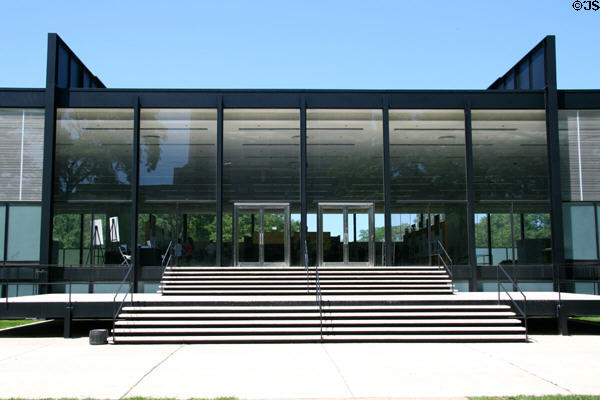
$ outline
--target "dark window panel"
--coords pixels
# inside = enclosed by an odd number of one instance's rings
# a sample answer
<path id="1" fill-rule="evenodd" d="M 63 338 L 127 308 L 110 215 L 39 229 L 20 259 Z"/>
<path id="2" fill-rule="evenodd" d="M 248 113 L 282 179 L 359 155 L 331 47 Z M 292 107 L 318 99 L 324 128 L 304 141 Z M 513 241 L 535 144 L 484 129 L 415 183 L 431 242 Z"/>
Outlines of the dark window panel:
<path id="1" fill-rule="evenodd" d="M 60 88 L 67 88 L 69 81 L 69 56 L 67 51 L 61 46 L 58 47 L 57 70 L 57 77 L 56 86 Z"/>
<path id="2" fill-rule="evenodd" d="M 532 79 L 531 85 L 533 89 L 545 89 L 545 68 L 544 51 L 544 47 L 540 47 L 531 57 Z"/>

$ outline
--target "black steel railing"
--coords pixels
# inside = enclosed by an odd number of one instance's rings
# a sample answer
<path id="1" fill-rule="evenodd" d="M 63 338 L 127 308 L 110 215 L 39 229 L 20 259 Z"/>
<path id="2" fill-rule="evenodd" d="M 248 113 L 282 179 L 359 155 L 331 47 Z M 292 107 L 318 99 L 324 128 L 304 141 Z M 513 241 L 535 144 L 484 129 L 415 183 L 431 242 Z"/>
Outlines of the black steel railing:
<path id="1" fill-rule="evenodd" d="M 133 263 L 130 264 L 125 275 L 121 281 L 119 286 L 117 289 L 113 298 L 113 327 L 112 332 L 114 341 L 114 334 L 116 326 L 116 320 L 122 309 L 124 305 L 128 295 L 130 295 L 130 304 L 133 304 L 133 298 L 135 283 L 132 278 L 133 276 L 132 271 L 134 267 Z M 117 298 L 125 282 L 127 282 L 128 292 L 124 293 L 123 297 L 118 306 L 116 306 L 117 302 Z"/>
<path id="2" fill-rule="evenodd" d="M 516 310 L 521 314 L 525 327 L 526 340 L 528 340 L 528 333 L 527 310 L 527 299 L 525 294 L 519 288 L 517 284 L 510 275 L 504 268 L 500 263 L 497 266 L 497 282 L 498 304 L 502 303 L 501 302 L 501 289 L 508 298 Z M 523 307 L 522 309 L 505 287 L 503 283 L 500 278 L 500 271 L 504 276 L 512 284 L 511 288 L 513 292 L 519 292 L 523 299 Z"/>
<path id="3" fill-rule="evenodd" d="M 448 253 L 443 245 L 439 239 L 437 242 L 437 251 L 434 252 L 438 259 L 438 264 L 441 268 L 443 266 L 452 281 L 452 285 L 454 286 L 454 280 L 453 269 L 454 263 L 452 257 Z"/>
<path id="4" fill-rule="evenodd" d="M 320 277 L 318 264 L 315 264 L 315 292 L 316 302 L 319 312 L 319 317 L 320 337 L 323 341 L 323 307 L 322 294 L 320 282 Z M 306 239 L 303 244 L 304 262 L 305 267 L 307 276 L 307 292 L 311 293 L 310 292 L 310 285 L 309 264 L 307 242 Z"/>

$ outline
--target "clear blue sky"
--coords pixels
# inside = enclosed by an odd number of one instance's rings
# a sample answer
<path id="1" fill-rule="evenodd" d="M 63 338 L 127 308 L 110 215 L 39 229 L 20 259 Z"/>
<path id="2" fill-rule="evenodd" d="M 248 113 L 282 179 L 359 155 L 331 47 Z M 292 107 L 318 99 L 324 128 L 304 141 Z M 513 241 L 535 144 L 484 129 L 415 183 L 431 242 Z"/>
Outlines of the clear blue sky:
<path id="1" fill-rule="evenodd" d="M 3 1 L 0 10 L 0 87 L 45 87 L 47 32 L 57 32 L 93 72 L 110 88 L 300 88 L 363 89 L 484 89 L 548 34 L 557 35 L 558 87 L 565 89 L 600 89 L 600 11 L 574 11 L 571 0 L 525 0 L 417 1 L 395 0 L 330 1 L 326 0 L 269 1 L 253 0 L 137 1 L 119 0 L 35 1 Z"/>

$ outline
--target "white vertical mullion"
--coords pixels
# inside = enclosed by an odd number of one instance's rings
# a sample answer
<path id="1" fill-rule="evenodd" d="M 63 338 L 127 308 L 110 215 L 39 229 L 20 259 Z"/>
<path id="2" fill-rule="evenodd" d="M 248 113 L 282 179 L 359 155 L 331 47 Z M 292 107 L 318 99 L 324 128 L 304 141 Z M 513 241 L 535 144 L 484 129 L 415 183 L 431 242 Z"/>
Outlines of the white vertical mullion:
<path id="1" fill-rule="evenodd" d="M 20 159 L 19 182 L 19 200 L 22 200 L 22 195 L 23 177 L 23 173 L 24 151 L 24 141 L 25 127 L 24 129 L 25 121 L 25 111 L 23 108 L 22 113 L 22 123 L 21 136 L 20 155 Z"/>
<path id="2" fill-rule="evenodd" d="M 577 134 L 578 156 L 578 165 L 579 181 L 580 201 L 583 201 L 583 189 L 582 166 L 581 146 L 580 129 L 580 120 L 579 109 L 577 112 L 577 117 L 576 121 L 577 125 Z"/>

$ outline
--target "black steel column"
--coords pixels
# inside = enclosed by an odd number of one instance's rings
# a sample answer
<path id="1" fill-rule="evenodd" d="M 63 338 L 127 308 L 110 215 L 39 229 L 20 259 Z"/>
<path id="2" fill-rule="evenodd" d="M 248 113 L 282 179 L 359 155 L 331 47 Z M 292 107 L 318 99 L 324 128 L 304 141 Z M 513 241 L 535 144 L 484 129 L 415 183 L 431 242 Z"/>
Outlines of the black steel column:
<path id="1" fill-rule="evenodd" d="M 392 249 L 393 251 L 392 240 L 391 211 L 391 182 L 390 159 L 389 117 L 389 99 L 386 95 L 383 100 L 383 156 L 384 190 L 384 222 L 385 236 L 384 240 L 385 252 L 385 260 L 381 260 L 383 265 L 392 265 Z"/>
<path id="2" fill-rule="evenodd" d="M 472 133 L 471 124 L 471 107 L 469 102 L 465 107 L 465 151 L 467 194 L 467 223 L 468 245 L 468 257 L 471 268 L 471 278 L 469 282 L 469 291 L 478 291 L 477 274 L 477 261 L 475 247 L 475 232 L 474 217 L 475 213 L 474 200 L 474 188 L 473 165 Z"/>
<path id="3" fill-rule="evenodd" d="M 58 39 L 56 34 L 48 33 L 46 91 L 45 100 L 44 133 L 43 165 L 42 188 L 42 204 L 40 250 L 40 264 L 45 265 L 52 263 L 52 239 L 53 223 L 52 219 L 53 209 L 53 175 L 54 169 L 55 147 L 56 115 L 56 86 L 57 64 Z M 45 292 L 45 288 L 40 292 Z"/>
<path id="4" fill-rule="evenodd" d="M 300 182 L 301 204 L 301 258 L 301 264 L 304 264 L 304 244 L 307 243 L 307 140 L 306 117 L 306 98 L 302 97 L 300 101 Z M 306 246 L 307 252 L 308 250 L 308 246 Z"/>
<path id="5" fill-rule="evenodd" d="M 564 268 L 564 250 L 563 227 L 560 169 L 559 137 L 558 126 L 558 103 L 556 73 L 555 36 L 547 36 L 544 48 L 546 85 L 545 92 L 546 126 L 550 201 L 551 205 L 551 227 L 552 237 L 551 241 L 553 266 L 553 285 L 554 291 L 559 290 L 559 282 L 561 278 L 561 272 Z"/>
<path id="6" fill-rule="evenodd" d="M 141 267 L 138 260 L 139 260 L 138 240 L 137 236 L 138 232 L 138 215 L 139 175 L 140 143 L 140 98 L 137 97 L 134 104 L 134 122 L 133 141 L 132 164 L 131 189 L 131 220 L 130 244 L 131 262 L 133 266 L 132 275 L 131 279 L 133 283 L 133 292 L 138 292 L 138 285 L 141 274 Z"/>
<path id="7" fill-rule="evenodd" d="M 219 95 L 217 107 L 217 141 L 216 190 L 216 261 L 216 266 L 222 266 L 222 262 L 223 242 L 222 238 L 223 196 L 223 100 L 222 96 Z"/>
<path id="8" fill-rule="evenodd" d="M 488 254 L 488 265 L 492 265 L 492 246 L 491 219 L 491 215 L 488 211 L 487 216 L 487 234 Z"/>

